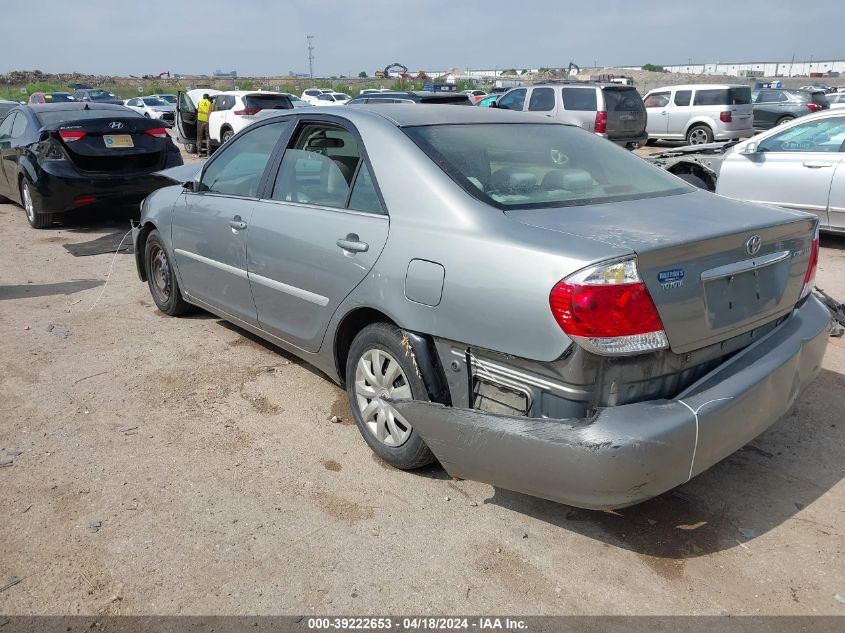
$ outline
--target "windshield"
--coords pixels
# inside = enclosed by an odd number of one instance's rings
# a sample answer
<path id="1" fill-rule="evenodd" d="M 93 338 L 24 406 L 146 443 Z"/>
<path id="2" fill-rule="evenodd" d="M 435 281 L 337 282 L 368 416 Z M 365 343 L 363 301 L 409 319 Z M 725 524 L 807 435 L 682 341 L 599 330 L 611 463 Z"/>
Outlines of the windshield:
<path id="1" fill-rule="evenodd" d="M 50 110 L 49 112 L 40 110 L 36 113 L 36 117 L 43 126 L 51 126 L 66 121 L 74 121 L 86 119 L 111 118 L 128 118 L 139 117 L 143 118 L 143 115 L 127 108 L 122 108 L 118 109 L 96 110 L 72 109 L 74 110 Z"/>
<path id="2" fill-rule="evenodd" d="M 346 94 L 338 93 L 333 93 L 335 100 L 340 101 L 345 101 L 350 99 L 350 96 Z"/>
<path id="3" fill-rule="evenodd" d="M 177 102 L 177 97 L 174 95 L 167 94 L 165 95 L 158 95 L 158 99 L 159 98 L 165 101 L 170 104 L 176 104 Z"/>
<path id="4" fill-rule="evenodd" d="M 162 99 L 154 97 L 142 98 L 143 103 L 148 106 L 166 106 L 170 105 L 168 102 Z"/>
<path id="5" fill-rule="evenodd" d="M 523 124 L 475 124 L 471 125 L 440 125 L 405 128 L 405 132 L 449 175 L 470 194 L 501 209 L 523 209 L 545 207 L 565 207 L 670 195 L 689 192 L 690 188 L 673 176 L 607 141 L 578 128 L 563 125 Z"/>
<path id="6" fill-rule="evenodd" d="M 92 90 L 88 92 L 88 95 L 91 100 L 95 100 L 114 99 L 115 97 L 114 95 L 108 92 L 101 90 Z"/>

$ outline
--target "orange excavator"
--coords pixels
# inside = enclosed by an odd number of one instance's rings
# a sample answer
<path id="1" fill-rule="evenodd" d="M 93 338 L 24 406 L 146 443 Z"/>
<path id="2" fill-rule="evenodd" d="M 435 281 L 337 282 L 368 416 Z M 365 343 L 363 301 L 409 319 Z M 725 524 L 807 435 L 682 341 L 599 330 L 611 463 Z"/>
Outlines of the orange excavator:
<path id="1" fill-rule="evenodd" d="M 424 70 L 419 70 L 415 76 L 408 72 L 408 68 L 404 65 L 399 63 L 394 63 L 387 66 L 382 70 L 378 70 L 373 75 L 378 78 L 389 78 L 392 73 L 398 73 L 400 84 L 404 84 L 405 81 L 409 81 L 416 80 L 425 81 L 429 79 L 429 77 Z"/>

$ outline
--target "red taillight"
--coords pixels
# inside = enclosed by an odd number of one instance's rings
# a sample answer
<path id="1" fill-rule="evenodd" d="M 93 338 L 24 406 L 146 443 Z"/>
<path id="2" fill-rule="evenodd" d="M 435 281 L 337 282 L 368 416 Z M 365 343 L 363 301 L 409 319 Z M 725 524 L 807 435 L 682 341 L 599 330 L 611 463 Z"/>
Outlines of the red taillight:
<path id="1" fill-rule="evenodd" d="M 809 294 L 812 290 L 818 262 L 819 252 L 819 228 L 817 224 L 815 231 L 814 238 L 810 250 L 810 256 L 807 270 L 805 274 L 804 282 L 801 295 L 802 298 Z"/>
<path id="2" fill-rule="evenodd" d="M 234 111 L 233 114 L 241 116 L 244 115 L 254 115 L 258 113 L 262 108 L 258 108 L 250 107 L 252 108 L 247 108 L 240 110 Z"/>
<path id="3" fill-rule="evenodd" d="M 86 136 L 86 132 L 79 130 L 59 130 L 59 134 L 62 139 L 66 142 L 71 142 L 80 140 Z"/>
<path id="4" fill-rule="evenodd" d="M 601 111 L 597 111 L 595 118 L 594 132 L 598 134 L 602 134 L 606 133 L 607 129 L 607 112 Z"/>
<path id="5" fill-rule="evenodd" d="M 814 112 L 819 111 L 823 109 L 823 106 L 819 104 L 810 102 L 808 103 L 807 104 L 807 108 L 812 112 Z"/>
<path id="6" fill-rule="evenodd" d="M 729 123 L 732 122 L 732 113 L 729 111 L 724 111 L 720 112 L 720 121 L 725 123 Z"/>
<path id="7" fill-rule="evenodd" d="M 555 285 L 550 294 L 549 301 L 554 318 L 563 331 L 571 338 L 590 351 L 600 354 L 611 355 L 635 354 L 665 348 L 668 344 L 662 322 L 646 286 L 639 277 L 634 259 L 592 268 L 573 275 Z"/>
<path id="8" fill-rule="evenodd" d="M 80 197 L 74 200 L 74 204 L 79 205 L 89 204 L 97 201 L 97 198 L 92 196 L 87 196 L 85 197 Z"/>
<path id="9" fill-rule="evenodd" d="M 167 138 L 167 130 L 164 128 L 153 128 L 155 129 L 146 130 L 146 134 L 158 138 Z"/>

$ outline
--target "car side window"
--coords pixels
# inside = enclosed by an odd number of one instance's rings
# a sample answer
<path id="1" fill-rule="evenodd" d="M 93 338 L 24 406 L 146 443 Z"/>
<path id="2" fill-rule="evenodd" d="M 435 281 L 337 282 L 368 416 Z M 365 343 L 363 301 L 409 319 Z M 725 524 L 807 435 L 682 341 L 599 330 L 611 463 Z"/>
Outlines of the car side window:
<path id="1" fill-rule="evenodd" d="M 497 104 L 499 108 L 519 111 L 523 110 L 527 89 L 516 89 L 509 92 L 502 97 Z"/>
<path id="2" fill-rule="evenodd" d="M 272 196 L 274 200 L 304 203 L 337 208 L 346 208 L 352 181 L 361 158 L 357 141 L 351 132 L 339 126 L 326 123 L 307 123 L 302 126 L 285 153 L 275 181 Z M 356 198 L 356 204 L 366 211 L 384 212 L 373 206 L 371 196 L 376 192 L 368 193 L 367 188 L 374 188 L 368 172 L 366 176 L 359 176 L 354 186 L 361 189 Z"/>
<path id="3" fill-rule="evenodd" d="M 349 201 L 348 208 L 356 210 L 370 212 L 380 214 L 386 214 L 371 177 L 369 169 L 366 164 L 362 162 L 358 171 L 352 190 Z"/>
<path id="4" fill-rule="evenodd" d="M 317 97 L 319 101 L 334 101 L 334 98 L 330 95 L 326 94 L 322 94 Z"/>
<path id="5" fill-rule="evenodd" d="M 758 152 L 842 152 L 845 145 L 845 115 L 817 120 L 804 122 L 776 133 L 760 142 L 758 148 Z"/>
<path id="6" fill-rule="evenodd" d="M 673 104 L 676 106 L 690 106 L 692 91 L 690 90 L 679 90 L 675 92 L 673 100 Z"/>
<path id="7" fill-rule="evenodd" d="M 25 135 L 29 126 L 29 122 L 24 114 L 18 113 L 11 130 L 11 139 L 20 139 Z"/>
<path id="8" fill-rule="evenodd" d="M 596 89 L 591 87 L 587 88 L 564 87 L 562 90 L 562 97 L 564 109 L 574 111 L 586 111 L 591 112 L 598 110 Z"/>
<path id="9" fill-rule="evenodd" d="M 665 107 L 669 104 L 670 98 L 670 92 L 661 92 L 649 94 L 644 100 L 644 104 L 646 108 L 660 108 Z"/>
<path id="10" fill-rule="evenodd" d="M 11 132 L 15 118 L 17 113 L 13 112 L 5 116 L 7 117 L 0 122 L 0 138 L 7 138 L 11 137 Z"/>
<path id="11" fill-rule="evenodd" d="M 553 88 L 543 87 L 541 88 L 533 88 L 529 101 L 529 111 L 550 111 L 554 109 L 555 105 L 555 98 Z"/>
<path id="12" fill-rule="evenodd" d="M 279 121 L 250 130 L 234 140 L 220 152 L 204 171 L 197 191 L 245 197 L 256 197 L 262 176 L 272 153 L 289 123 L 285 121 Z"/>

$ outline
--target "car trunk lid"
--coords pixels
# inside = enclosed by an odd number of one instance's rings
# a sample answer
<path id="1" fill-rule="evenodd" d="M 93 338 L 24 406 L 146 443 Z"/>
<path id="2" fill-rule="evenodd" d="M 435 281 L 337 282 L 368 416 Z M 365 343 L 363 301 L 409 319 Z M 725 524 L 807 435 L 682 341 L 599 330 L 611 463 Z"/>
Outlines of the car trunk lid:
<path id="1" fill-rule="evenodd" d="M 672 350 L 677 353 L 684 353 L 734 337 L 787 314 L 799 300 L 808 267 L 816 220 L 812 216 L 714 197 L 708 193 L 694 193 L 630 201 L 623 204 L 603 204 L 561 208 L 506 211 L 508 216 L 525 224 L 562 232 L 628 249 L 637 255 L 639 272 L 655 303 Z"/>
<path id="2" fill-rule="evenodd" d="M 54 136 L 62 145 L 69 159 L 81 170 L 99 172 L 132 171 L 154 171 L 161 168 L 167 144 L 167 134 L 160 121 L 137 117 L 127 117 L 119 115 L 115 117 L 64 121 L 53 128 Z"/>
<path id="3" fill-rule="evenodd" d="M 647 115 L 642 99 L 635 88 L 627 86 L 607 87 L 602 88 L 607 116 L 607 133 L 609 139 L 641 136 L 645 132 Z"/>

